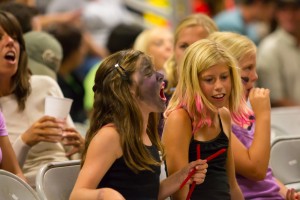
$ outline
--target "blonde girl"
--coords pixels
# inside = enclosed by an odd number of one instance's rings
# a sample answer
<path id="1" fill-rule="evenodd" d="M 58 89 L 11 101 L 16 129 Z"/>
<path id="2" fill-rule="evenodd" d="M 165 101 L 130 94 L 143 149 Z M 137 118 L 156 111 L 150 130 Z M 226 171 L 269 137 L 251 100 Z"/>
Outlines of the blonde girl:
<path id="1" fill-rule="evenodd" d="M 165 112 L 166 121 L 162 138 L 166 154 L 166 163 L 168 174 L 171 175 L 189 162 L 196 159 L 196 146 L 201 145 L 201 158 L 203 159 L 224 148 L 228 150 L 207 164 L 209 165 L 205 180 L 203 184 L 196 186 L 192 194 L 191 199 L 199 199 L 203 200 L 220 199 L 224 200 L 228 199 L 235 200 L 244 199 L 236 181 L 234 165 L 231 148 L 231 117 L 237 124 L 250 124 L 249 117 L 250 111 L 243 109 L 246 105 L 243 95 L 243 86 L 238 72 L 238 68 L 235 60 L 227 50 L 217 43 L 207 39 L 203 39 L 192 44 L 186 51 L 179 69 L 180 76 L 178 84 Z M 173 199 L 185 199 L 190 188 L 187 186 L 173 195 Z M 228 109 L 223 106 L 229 105 Z"/>

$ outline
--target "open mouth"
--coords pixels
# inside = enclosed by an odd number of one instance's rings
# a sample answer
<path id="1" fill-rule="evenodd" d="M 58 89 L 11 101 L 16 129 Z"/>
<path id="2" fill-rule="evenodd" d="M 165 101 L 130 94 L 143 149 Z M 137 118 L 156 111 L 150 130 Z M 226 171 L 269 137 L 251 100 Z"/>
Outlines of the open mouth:
<path id="1" fill-rule="evenodd" d="M 14 52 L 11 51 L 9 52 L 6 54 L 5 54 L 4 58 L 9 61 L 11 62 L 15 61 L 16 56 Z"/>
<path id="2" fill-rule="evenodd" d="M 167 99 L 165 96 L 164 91 L 165 86 L 165 82 L 162 82 L 161 88 L 160 91 L 160 98 L 164 101 L 168 100 Z"/>
<path id="3" fill-rule="evenodd" d="M 225 94 L 220 94 L 212 96 L 213 98 L 219 100 L 224 98 Z"/>

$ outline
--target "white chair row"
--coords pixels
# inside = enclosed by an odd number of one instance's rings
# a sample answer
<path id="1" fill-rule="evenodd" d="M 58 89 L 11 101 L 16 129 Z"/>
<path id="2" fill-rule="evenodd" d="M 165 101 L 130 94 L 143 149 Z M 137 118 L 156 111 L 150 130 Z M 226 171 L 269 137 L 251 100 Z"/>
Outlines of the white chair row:
<path id="1" fill-rule="evenodd" d="M 53 162 L 45 165 L 39 170 L 36 181 L 36 192 L 25 182 L 13 174 L 3 170 L 0 170 L 0 199 L 15 200 L 64 200 L 69 199 L 69 196 L 73 188 L 80 169 L 80 160 L 72 160 L 74 161 L 58 162 Z M 277 136 L 272 139 L 270 165 L 273 171 L 275 177 L 282 181 L 286 186 L 294 188 L 298 191 L 300 191 L 300 135 L 289 135 L 277 128 L 276 131 Z M 165 179 L 166 175 L 164 165 L 162 165 L 161 172 L 161 179 Z"/>
<path id="2" fill-rule="evenodd" d="M 4 170 L 0 170 L 0 199 L 7 200 L 39 200 L 39 199 L 36 193 L 31 187 L 31 186 L 24 181 L 16 175 Z"/>
<path id="3" fill-rule="evenodd" d="M 271 148 L 270 165 L 273 171 L 275 177 L 281 181 L 289 188 L 294 188 L 298 191 L 300 191 L 300 106 L 293 107 L 289 107 L 271 108 Z"/>
<path id="4" fill-rule="evenodd" d="M 52 162 L 45 165 L 40 169 L 37 175 L 36 180 L 36 190 L 38 195 L 40 199 L 45 200 L 65 200 L 69 199 L 69 197 L 73 188 L 79 173 L 80 169 L 80 160 L 69 160 L 71 161 L 59 162 Z"/>
<path id="5" fill-rule="evenodd" d="M 273 140 L 271 148 L 270 165 L 275 177 L 277 178 L 284 184 L 289 188 L 293 188 L 300 192 L 300 136 L 278 136 Z"/>
<path id="6" fill-rule="evenodd" d="M 70 194 L 74 186 L 76 180 L 79 173 L 80 167 L 80 160 L 71 160 L 73 161 L 59 162 L 54 162 L 44 165 L 39 171 L 37 175 L 36 182 L 36 191 L 33 190 L 30 185 L 25 182 L 17 176 L 9 172 L 4 170 L 0 170 L 0 199 L 11 200 L 65 200 L 69 199 Z"/>

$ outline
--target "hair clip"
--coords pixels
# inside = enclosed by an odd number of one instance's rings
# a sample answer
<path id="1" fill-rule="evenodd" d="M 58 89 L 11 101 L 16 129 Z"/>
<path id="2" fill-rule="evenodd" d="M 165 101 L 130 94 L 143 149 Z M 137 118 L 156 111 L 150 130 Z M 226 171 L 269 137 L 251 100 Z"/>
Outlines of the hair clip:
<path id="1" fill-rule="evenodd" d="M 116 69 L 118 73 L 119 73 L 123 80 L 128 81 L 129 80 L 129 76 L 127 71 L 120 65 L 118 63 L 114 65 L 115 68 L 113 69 Z M 117 69 L 121 69 L 121 71 L 119 70 Z M 122 70 L 123 73 L 121 73 Z"/>

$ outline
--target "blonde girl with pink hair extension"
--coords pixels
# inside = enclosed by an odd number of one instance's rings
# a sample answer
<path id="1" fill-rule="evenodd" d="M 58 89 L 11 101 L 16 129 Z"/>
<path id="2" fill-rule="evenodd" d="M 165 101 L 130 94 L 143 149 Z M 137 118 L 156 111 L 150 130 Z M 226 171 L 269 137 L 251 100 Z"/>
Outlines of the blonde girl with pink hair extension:
<path id="1" fill-rule="evenodd" d="M 231 149 L 231 117 L 235 123 L 243 125 L 250 125 L 252 112 L 247 106 L 245 99 L 243 97 L 243 87 L 238 70 L 238 67 L 235 59 L 224 47 L 213 41 L 207 39 L 203 39 L 194 43 L 188 47 L 178 70 L 180 74 L 178 84 L 165 112 L 165 124 L 162 139 L 165 149 L 167 170 L 169 175 L 173 174 L 190 161 L 196 159 L 197 152 L 197 146 L 201 144 L 201 159 L 205 159 L 212 154 L 217 152 L 225 148 L 227 151 L 209 162 L 205 181 L 201 184 L 196 186 L 192 194 L 190 199 L 211 200 L 209 199 L 236 200 L 244 199 L 236 180 L 234 168 L 234 162 Z M 189 186 L 184 186 L 181 190 L 175 193 L 172 197 L 174 199 L 184 199 L 187 195 L 189 190 Z"/>

